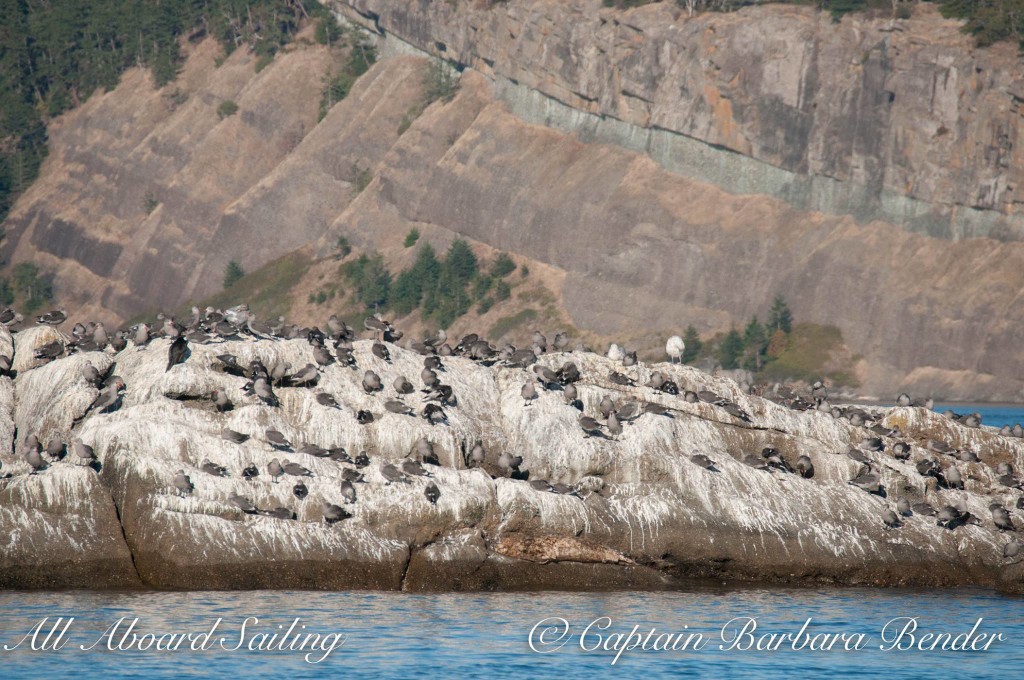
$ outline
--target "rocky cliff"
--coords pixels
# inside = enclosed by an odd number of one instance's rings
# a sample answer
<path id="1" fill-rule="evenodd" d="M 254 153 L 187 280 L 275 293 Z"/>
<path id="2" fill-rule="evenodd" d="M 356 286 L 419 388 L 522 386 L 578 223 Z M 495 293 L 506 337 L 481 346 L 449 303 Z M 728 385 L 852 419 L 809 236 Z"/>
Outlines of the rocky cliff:
<path id="1" fill-rule="evenodd" d="M 373 588 L 410 590 L 633 587 L 670 589 L 692 577 L 804 583 L 953 585 L 973 583 L 1018 590 L 1024 585 L 1024 566 L 1002 555 L 1009 538 L 996 530 L 988 513 L 991 501 L 1011 508 L 1021 493 L 996 481 L 999 462 L 1024 467 L 1024 443 L 984 427 L 970 429 L 922 409 L 896 408 L 876 414 L 878 428 L 899 430 L 882 437 L 883 451 L 860 450 L 880 474 L 881 497 L 848 483 L 864 467 L 847 453 L 878 433 L 821 411 L 800 411 L 740 392 L 735 384 L 680 365 L 624 366 L 587 351 L 545 354 L 537 362 L 553 371 L 573 361 L 581 373 L 576 386 L 582 411 L 600 419 L 599 404 L 608 397 L 626 414 L 630 402 L 642 406 L 617 434 L 585 435 L 561 390 L 542 387 L 533 402 L 523 401 L 521 386 L 536 379 L 534 370 L 445 356 L 439 377 L 454 393 L 443 424 L 420 418 L 424 395 L 399 396 L 390 385 L 400 375 L 419 385 L 422 356 L 391 344 L 389 362 L 375 356 L 368 341 L 355 342 L 356 369 L 333 364 L 322 369 L 309 386 L 275 386 L 277 405 L 243 392 L 246 379 L 226 372 L 218 354 L 301 368 L 314 359 L 307 341 L 245 338 L 191 345 L 183 363 L 166 370 L 169 340 L 153 340 L 148 346 L 75 354 L 39 366 L 33 350 L 63 335 L 38 327 L 15 335 L 16 378 L 0 377 L 1 425 L 7 424 L 0 485 L 0 585 L 7 587 L 103 587 L 135 584 L 184 588 Z M 30 434 L 42 441 L 80 439 L 95 450 L 96 463 L 85 467 L 72 450 L 32 475 L 23 456 Z M 980 520 L 937 527 L 936 518 L 916 513 L 889 530 L 880 515 L 899 498 L 964 509 Z M 128 390 L 106 413 L 88 409 L 98 392 L 81 374 L 88 361 L 102 373 L 123 378 Z M 423 465 L 429 477 L 387 478 L 385 466 L 423 457 L 421 440 L 428 442 L 437 461 Z M 965 490 L 941 488 L 914 465 L 934 458 L 950 480 L 954 466 L 962 473 Z M 814 466 L 810 477 L 764 468 L 763 448 L 776 448 L 780 466 L 807 455 Z M 679 395 L 644 387 L 656 369 L 679 386 Z M 275 480 L 267 471 L 272 459 L 287 459 L 301 467 Z M 365 370 L 380 374 L 384 391 L 368 394 L 360 385 Z M 354 503 L 343 503 L 342 478 L 360 472 Z M 324 522 L 323 502 L 343 506 L 349 517 L 332 524 Z M 234 408 L 221 412 L 210 402 L 214 389 L 224 391 Z M 383 403 L 401 397 L 415 413 L 391 413 Z M 684 398 L 684 390 L 715 391 L 694 404 Z M 190 494 L 175 487 L 179 469 L 192 480 Z M 503 462 L 505 455 L 523 458 L 514 478 Z M 909 460 L 893 456 L 896 441 L 910 444 Z M 224 427 L 249 437 L 240 444 L 222 437 Z M 266 432 L 273 428 L 290 443 L 270 444 Z M 468 453 L 479 443 L 486 453 L 478 464 Z M 430 482 L 441 492 L 433 504 L 424 493 Z M 349 461 L 362 451 L 370 458 L 362 468 Z M 956 451 L 976 454 L 977 462 L 961 462 Z M 361 425 L 355 413 L 370 411 L 373 421 Z M 317 394 L 332 395 L 338 406 L 321 404 Z M 309 493 L 300 499 L 292 488 L 300 481 Z M 282 507 L 290 519 L 262 514 Z M 711 458 L 712 468 L 697 463 L 695 453 Z M 231 502 L 234 493 L 254 507 Z M 253 465 L 258 476 L 242 476 Z"/>
<path id="2" fill-rule="evenodd" d="M 955 22 L 942 20 L 933 6 L 917 6 L 913 19 L 896 21 L 851 14 L 838 23 L 814 8 L 773 5 L 726 13 L 708 12 L 691 17 L 673 2 L 661 2 L 624 12 L 604 7 L 600 0 L 519 0 L 497 3 L 384 0 L 332 0 L 335 9 L 369 27 L 499 80 L 512 104 L 542 121 L 646 152 L 673 171 L 714 183 L 734 193 L 766 193 L 782 198 L 797 208 L 890 221 L 915 230 L 952 238 L 987 234 L 1016 239 L 1024 235 L 1021 188 L 1024 169 L 1024 63 L 1011 44 L 977 50 Z M 527 101 L 534 92 L 552 101 L 545 112 Z"/>
<path id="3" fill-rule="evenodd" d="M 1024 245 L 985 237 L 948 240 L 950 236 L 1014 231 L 1010 187 L 1023 164 L 1009 152 L 990 158 L 983 131 L 1002 121 L 1012 142 L 1020 116 L 1013 99 L 1016 59 L 1002 47 L 975 51 L 952 24 L 925 10 L 906 23 L 847 18 L 837 26 L 804 9 L 778 6 L 687 19 L 665 2 L 625 13 L 601 8 L 601 3 L 516 0 L 484 10 L 471 3 L 366 2 L 334 3 L 338 11 L 378 32 L 382 59 L 318 122 L 323 75 L 337 66 L 338 55 L 301 39 L 257 73 L 254 56 L 240 49 L 224 60 L 213 41 L 196 44 L 178 81 L 155 91 L 145 71 L 130 71 L 114 91 L 98 94 L 51 125 L 52 151 L 37 182 L 18 202 L 5 225 L 4 252 L 12 263 L 31 259 L 55 274 L 58 296 L 81 317 L 118 322 L 153 308 L 168 309 L 219 290 L 226 262 L 237 259 L 249 272 L 297 247 L 321 264 L 309 270 L 293 308 L 297 322 L 314 321 L 300 300 L 337 273 L 329 258 L 340 235 L 359 248 L 380 250 L 394 267 L 407 265 L 414 253 L 401 244 L 411 227 L 439 249 L 459 235 L 485 248 L 511 251 L 545 277 L 562 318 L 605 339 L 661 338 L 692 323 L 706 335 L 762 314 L 776 294 L 785 294 L 798 319 L 838 326 L 851 350 L 864 358 L 857 371 L 865 394 L 889 398 L 902 389 L 954 399 L 1024 399 L 1024 357 L 1016 350 L 1024 313 L 1017 300 L 1024 285 Z M 466 66 L 455 98 L 421 109 L 428 58 L 416 45 Z M 882 213 L 809 199 L 820 182 L 869 197 Z M 910 82 L 938 84 L 946 62 L 973 85 L 913 97 Z M 968 196 L 1000 167 L 1000 199 L 982 205 Z M 959 121 L 927 143 L 924 131 L 940 109 Z M 220 119 L 216 109 L 227 98 L 239 103 L 238 114 Z M 891 89 L 896 99 L 868 106 Z"/>

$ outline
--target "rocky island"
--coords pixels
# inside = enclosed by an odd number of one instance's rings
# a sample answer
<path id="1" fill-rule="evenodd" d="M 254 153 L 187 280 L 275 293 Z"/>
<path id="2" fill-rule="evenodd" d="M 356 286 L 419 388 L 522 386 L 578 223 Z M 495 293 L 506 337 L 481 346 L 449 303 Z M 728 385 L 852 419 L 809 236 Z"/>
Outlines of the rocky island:
<path id="1" fill-rule="evenodd" d="M 636 365 L 563 342 L 545 351 L 493 347 L 481 338 L 422 343 L 356 339 L 345 325 L 331 337 L 305 328 L 280 337 L 218 322 L 188 331 L 189 340 L 158 336 L 137 345 L 126 332 L 114 347 L 43 325 L 0 335 L 0 353 L 13 359 L 0 384 L 0 586 L 7 588 L 122 588 L 231 589 L 269 588 L 438 590 L 675 588 L 693 579 L 821 584 L 948 586 L 975 584 L 1021 593 L 1024 581 L 1015 534 L 996 526 L 993 508 L 1020 508 L 1024 441 L 967 419 L 953 420 L 921 407 L 850 408 L 775 388 L 755 395 L 729 380 L 677 364 Z"/>

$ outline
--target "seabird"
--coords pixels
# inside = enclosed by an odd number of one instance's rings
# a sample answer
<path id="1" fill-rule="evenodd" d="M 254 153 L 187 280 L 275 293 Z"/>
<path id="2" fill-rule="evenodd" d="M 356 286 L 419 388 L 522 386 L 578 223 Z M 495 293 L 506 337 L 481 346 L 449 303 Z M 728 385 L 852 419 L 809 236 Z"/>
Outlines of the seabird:
<path id="1" fill-rule="evenodd" d="M 29 448 L 24 455 L 24 459 L 32 469 L 31 474 L 37 474 L 40 470 L 44 469 L 47 465 L 43 458 L 37 445 L 36 445 Z"/>
<path id="2" fill-rule="evenodd" d="M 337 408 L 338 404 L 334 397 L 330 394 L 321 392 L 316 394 L 316 401 L 321 405 L 328 407 Z"/>
<path id="3" fill-rule="evenodd" d="M 645 386 L 658 391 L 664 383 L 666 379 L 660 371 L 653 371 L 647 382 L 646 381 Z"/>
<path id="4" fill-rule="evenodd" d="M 340 506 L 325 502 L 322 506 L 322 513 L 326 524 L 330 525 L 348 518 L 351 518 L 353 515 Z"/>
<path id="5" fill-rule="evenodd" d="M 242 444 L 250 438 L 249 435 L 241 433 L 225 427 L 221 430 L 220 437 L 225 440 L 238 444 Z"/>
<path id="6" fill-rule="evenodd" d="M 313 456 L 314 457 L 325 458 L 329 456 L 328 450 L 309 442 L 305 442 L 302 446 L 297 449 L 297 453 Z"/>
<path id="7" fill-rule="evenodd" d="M 428 403 L 424 408 L 422 412 L 424 418 L 433 425 L 447 423 L 447 418 L 446 414 L 442 408 L 436 404 Z"/>
<path id="8" fill-rule="evenodd" d="M 259 512 L 255 505 L 246 497 L 233 492 L 228 499 L 229 503 L 237 508 L 246 514 L 256 514 Z"/>
<path id="9" fill-rule="evenodd" d="M 376 315 L 367 317 L 364 321 L 364 328 L 373 333 L 373 337 L 376 339 L 381 332 L 392 330 L 391 324 Z"/>
<path id="10" fill-rule="evenodd" d="M 640 417 L 645 410 L 644 405 L 636 401 L 627 401 L 619 407 L 614 414 L 619 421 L 631 421 Z"/>
<path id="11" fill-rule="evenodd" d="M 700 467 L 713 472 L 719 472 L 714 461 L 704 454 L 695 454 L 690 457 L 691 462 Z"/>
<path id="12" fill-rule="evenodd" d="M 281 432 L 271 429 L 265 430 L 265 438 L 274 448 L 285 449 L 290 449 L 292 445 L 289 441 Z"/>
<path id="13" fill-rule="evenodd" d="M 623 429 L 615 412 L 612 412 L 607 419 L 606 424 L 608 431 L 612 436 L 616 437 L 622 433 Z"/>
<path id="14" fill-rule="evenodd" d="M 176 365 L 182 363 L 186 360 L 186 356 L 188 352 L 188 342 L 184 336 L 179 336 L 170 345 L 168 353 L 168 363 L 165 372 L 169 370 Z"/>
<path id="15" fill-rule="evenodd" d="M 67 319 L 67 315 L 65 309 L 60 309 L 54 310 L 36 317 L 38 323 L 46 325 L 57 326 L 61 324 Z"/>
<path id="16" fill-rule="evenodd" d="M 406 482 L 408 481 L 405 475 L 401 472 L 392 464 L 386 464 L 381 467 L 381 473 L 386 481 L 386 485 L 389 485 L 395 482 Z"/>
<path id="17" fill-rule="evenodd" d="M 308 496 L 309 492 L 308 488 L 304 483 L 300 481 L 293 486 L 293 495 L 300 500 L 304 499 Z"/>
<path id="18" fill-rule="evenodd" d="M 253 392 L 263 403 L 273 406 L 279 406 L 279 401 L 273 391 L 270 384 L 267 379 L 262 377 L 257 379 L 253 382 Z"/>
<path id="19" fill-rule="evenodd" d="M 906 517 L 910 517 L 913 513 L 911 506 L 909 502 L 906 498 L 900 498 L 897 502 L 897 511 L 901 516 Z"/>
<path id="20" fill-rule="evenodd" d="M 190 495 L 194 490 L 194 486 L 188 476 L 183 472 L 185 471 L 179 469 L 173 481 L 173 484 L 176 490 L 176 494 L 180 496 Z"/>
<path id="21" fill-rule="evenodd" d="M 1003 553 L 1004 558 L 1011 559 L 1019 556 L 1024 550 L 1024 545 L 1019 541 L 1015 539 L 1009 542 L 1004 546 Z"/>
<path id="22" fill-rule="evenodd" d="M 267 465 L 267 470 L 272 479 L 273 484 L 278 482 L 278 478 L 284 475 L 284 469 L 276 457 Z"/>
<path id="23" fill-rule="evenodd" d="M 225 467 L 217 465 L 205 458 L 200 467 L 202 471 L 213 476 L 222 477 L 227 476 L 228 472 Z"/>
<path id="24" fill-rule="evenodd" d="M 352 481 L 345 479 L 341 483 L 340 488 L 340 492 L 346 504 L 354 504 L 357 499 L 357 493 Z"/>
<path id="25" fill-rule="evenodd" d="M 905 393 L 901 393 L 898 397 L 896 401 L 897 406 L 906 407 L 911 406 L 911 399 L 909 395 Z"/>
<path id="26" fill-rule="evenodd" d="M 404 474 L 411 476 L 431 476 L 430 474 L 419 462 L 406 460 L 402 462 L 401 469 Z"/>
<path id="27" fill-rule="evenodd" d="M 381 390 L 382 386 L 380 376 L 371 370 L 367 370 L 364 374 L 362 381 L 362 386 L 365 392 L 368 394 Z"/>
<path id="28" fill-rule="evenodd" d="M 537 399 L 537 393 L 533 381 L 528 381 L 521 387 L 521 395 L 524 400 L 525 406 L 529 406 L 532 400 Z"/>
<path id="29" fill-rule="evenodd" d="M 602 399 L 598 406 L 598 409 L 602 416 L 602 417 L 606 418 L 615 411 L 615 404 L 609 395 L 605 395 Z"/>
<path id="30" fill-rule="evenodd" d="M 342 480 L 352 483 L 365 483 L 365 476 L 357 470 L 354 470 L 350 468 L 345 468 L 342 472 Z"/>
<path id="31" fill-rule="evenodd" d="M 671 363 L 675 363 L 678 360 L 682 364 L 682 356 L 685 350 L 685 344 L 682 338 L 678 335 L 674 335 L 669 337 L 666 343 L 666 353 L 670 358 Z"/>
<path id="32" fill-rule="evenodd" d="M 291 462 L 287 459 L 282 459 L 281 465 L 285 473 L 292 476 L 307 476 L 312 477 L 313 473 L 305 467 L 297 463 Z"/>
<path id="33" fill-rule="evenodd" d="M 109 382 L 109 384 L 101 390 L 87 411 L 89 412 L 96 410 L 101 413 L 111 409 L 117 404 L 124 393 L 126 386 L 122 378 L 115 376 Z"/>
<path id="34" fill-rule="evenodd" d="M 554 334 L 553 343 L 555 350 L 560 351 L 564 350 L 569 345 L 569 338 L 566 332 L 558 331 Z"/>
<path id="35" fill-rule="evenodd" d="M 485 457 L 485 453 L 484 449 L 480 443 L 477 443 L 470 452 L 468 461 L 471 467 L 479 467 L 484 461 Z"/>
<path id="36" fill-rule="evenodd" d="M 547 492 L 551 491 L 551 486 L 546 480 L 538 479 L 528 481 L 529 485 L 535 490 L 540 491 Z"/>
<path id="37" fill-rule="evenodd" d="M 563 397 L 566 403 L 571 405 L 577 400 L 578 396 L 577 387 L 573 384 L 569 384 L 564 387 L 563 392 Z"/>
<path id="38" fill-rule="evenodd" d="M 432 505 L 436 505 L 441 495 L 441 493 L 437 485 L 432 481 L 426 485 L 424 492 L 425 496 Z"/>
<path id="39" fill-rule="evenodd" d="M 566 386 L 579 381 L 581 379 L 581 375 L 577 366 L 574 362 L 566 362 L 563 366 L 556 371 L 557 378 L 559 383 Z"/>
<path id="40" fill-rule="evenodd" d="M 1011 488 L 1024 489 L 1022 482 L 1012 475 L 1001 475 L 996 479 L 1003 487 Z"/>
<path id="41" fill-rule="evenodd" d="M 241 475 L 245 480 L 250 481 L 254 479 L 259 476 L 259 472 L 255 465 L 250 464 L 243 469 Z"/>
<path id="42" fill-rule="evenodd" d="M 944 476 L 946 484 L 949 488 L 964 489 L 964 483 L 961 475 L 958 469 L 954 466 L 951 466 L 944 471 Z"/>
<path id="43" fill-rule="evenodd" d="M 0 324 L 8 327 L 17 323 L 23 320 L 23 316 L 8 306 L 0 314 Z"/>
<path id="44" fill-rule="evenodd" d="M 546 386 L 557 385 L 559 380 L 558 374 L 547 367 L 540 364 L 536 364 L 531 368 L 535 374 Z"/>
<path id="45" fill-rule="evenodd" d="M 608 379 L 613 383 L 622 386 L 635 386 L 635 381 L 623 374 L 612 370 L 609 374 Z"/>
<path id="46" fill-rule="evenodd" d="M 881 438 L 874 437 L 876 438 L 866 438 L 861 441 L 860 446 L 868 451 L 872 451 L 879 452 L 884 450 L 884 443 Z"/>
<path id="47" fill-rule="evenodd" d="M 768 468 L 773 469 L 777 469 L 784 472 L 789 473 L 793 471 L 789 464 L 782 458 L 780 452 L 776 449 L 772 447 L 766 447 L 762 449 L 761 456 Z"/>
<path id="48" fill-rule="evenodd" d="M 392 413 L 402 415 L 414 415 L 414 409 L 399 400 L 387 400 L 384 405 L 386 410 Z"/>
<path id="49" fill-rule="evenodd" d="M 72 443 L 72 451 L 76 457 L 77 464 L 87 466 L 92 465 L 96 460 L 94 449 L 90 446 L 85 444 L 81 438 L 76 438 Z M 48 445 L 47 449 L 48 453 L 50 449 Z"/>
<path id="50" fill-rule="evenodd" d="M 371 351 L 373 355 L 386 362 L 390 362 L 391 358 L 389 350 L 383 343 L 375 341 L 371 347 Z"/>
<path id="51" fill-rule="evenodd" d="M 898 516 L 889 508 L 885 508 L 882 512 L 881 518 L 887 529 L 897 528 L 902 526 Z"/>
<path id="52" fill-rule="evenodd" d="M 97 368 L 88 360 L 82 367 L 81 372 L 83 379 L 88 383 L 94 386 L 99 385 L 102 381 L 102 377 Z"/>
<path id="53" fill-rule="evenodd" d="M 615 362 L 621 362 L 625 355 L 625 353 L 621 347 L 615 343 L 611 343 L 607 352 L 606 356 L 610 359 Z"/>
<path id="54" fill-rule="evenodd" d="M 696 392 L 690 390 L 686 390 L 684 394 L 684 401 L 687 403 L 697 403 L 700 401 L 699 396 Z"/>
<path id="55" fill-rule="evenodd" d="M 316 366 L 312 364 L 308 364 L 292 375 L 289 380 L 292 384 L 299 385 L 308 386 L 318 381 L 320 374 Z"/>
<path id="56" fill-rule="evenodd" d="M 363 409 L 357 411 L 356 415 L 356 419 L 359 424 L 364 425 L 374 422 L 374 416 L 370 411 Z"/>
<path id="57" fill-rule="evenodd" d="M 421 372 L 421 380 L 427 389 L 428 390 L 434 387 L 438 382 L 438 377 L 435 371 L 425 367 Z"/>
<path id="58" fill-rule="evenodd" d="M 352 461 L 345 448 L 338 446 L 340 447 L 335 447 L 329 450 L 328 454 L 328 458 L 336 462 L 346 462 L 351 463 Z"/>
<path id="59" fill-rule="evenodd" d="M 232 410 L 233 406 L 232 402 L 228 399 L 226 391 L 215 388 L 211 394 L 211 400 L 218 412 L 224 412 Z"/>
<path id="60" fill-rule="evenodd" d="M 331 354 L 323 345 L 318 344 L 313 346 L 313 351 L 312 351 L 314 360 L 318 366 L 323 367 L 327 366 L 335 362 L 335 358 Z"/>
<path id="61" fill-rule="evenodd" d="M 35 348 L 33 355 L 36 359 L 48 362 L 60 357 L 64 352 L 65 346 L 59 339 Z"/>
<path id="62" fill-rule="evenodd" d="M 796 469 L 802 478 L 812 478 L 815 472 L 813 463 L 809 456 L 805 455 L 800 455 L 796 464 Z"/>
<path id="63" fill-rule="evenodd" d="M 911 449 L 910 445 L 904 442 L 895 442 L 892 447 L 892 452 L 895 458 L 899 460 L 909 460 L 911 453 Z"/>
<path id="64" fill-rule="evenodd" d="M 265 511 L 261 511 L 263 515 L 277 519 L 286 520 L 294 520 L 296 517 L 295 513 L 291 510 L 287 508 L 279 506 L 271 510 Z"/>
<path id="65" fill-rule="evenodd" d="M 913 513 L 926 516 L 935 516 L 936 512 L 930 504 L 926 502 L 919 502 L 912 505 Z"/>
<path id="66" fill-rule="evenodd" d="M 869 464 L 868 469 L 849 481 L 850 484 L 870 493 L 878 495 L 882 495 L 882 486 L 880 482 L 880 476 L 873 466 Z"/>
<path id="67" fill-rule="evenodd" d="M 370 459 L 366 451 L 361 451 L 354 460 L 355 465 L 360 468 L 367 467 L 370 463 Z"/>
<path id="68" fill-rule="evenodd" d="M 440 466 L 440 462 L 434 450 L 433 444 L 426 437 L 419 437 L 414 445 L 412 451 L 424 463 Z"/>
<path id="69" fill-rule="evenodd" d="M 589 416 L 581 415 L 578 420 L 579 424 L 587 437 L 598 435 L 603 435 L 603 426 L 597 421 Z"/>
<path id="70" fill-rule="evenodd" d="M 65 445 L 58 437 L 54 436 L 49 441 L 45 449 L 47 456 L 52 460 L 59 460 L 63 458 L 65 454 Z"/>
<path id="71" fill-rule="evenodd" d="M 403 376 L 398 376 L 393 383 L 393 387 L 398 394 L 403 395 L 412 393 L 414 389 L 413 385 Z"/>
<path id="72" fill-rule="evenodd" d="M 994 503 L 989 506 L 994 524 L 999 531 L 1008 531 L 1015 532 L 1016 530 L 1009 512 L 999 504 Z"/>

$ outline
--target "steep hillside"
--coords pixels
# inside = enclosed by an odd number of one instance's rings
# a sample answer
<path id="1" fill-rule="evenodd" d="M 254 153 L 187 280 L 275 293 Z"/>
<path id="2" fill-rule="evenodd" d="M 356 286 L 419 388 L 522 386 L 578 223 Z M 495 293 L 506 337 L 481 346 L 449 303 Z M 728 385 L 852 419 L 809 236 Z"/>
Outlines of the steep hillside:
<path id="1" fill-rule="evenodd" d="M 1004 63 L 1019 64 L 1002 46 L 976 52 L 953 24 L 930 12 L 896 25 L 846 18 L 838 27 L 802 8 L 766 8 L 688 19 L 665 3 L 627 12 L 602 8 L 599 0 L 564 3 L 516 0 L 486 10 L 469 3 L 395 3 L 368 0 L 334 5 L 377 31 L 381 59 L 318 121 L 325 76 L 336 71 L 345 55 L 300 39 L 258 72 L 254 55 L 239 49 L 225 60 L 212 40 L 195 46 L 178 81 L 158 90 L 143 71 L 131 71 L 114 91 L 96 96 L 51 125 L 52 151 L 36 184 L 18 201 L 6 225 L 8 262 L 34 261 L 55 273 L 57 295 L 81 315 L 118 321 L 155 308 L 169 309 L 219 293 L 229 260 L 252 272 L 293 252 L 281 296 L 264 313 L 287 313 L 299 321 L 322 319 L 330 302 L 315 302 L 319 290 L 338 286 L 337 242 L 343 236 L 358 252 L 379 251 L 394 272 L 409 265 L 417 253 L 402 242 L 413 228 L 441 253 L 455 237 L 467 238 L 485 260 L 506 251 L 532 272 L 506 301 L 456 324 L 480 330 L 572 327 L 592 340 L 627 339 L 641 350 L 656 351 L 666 335 L 692 324 L 709 336 L 765 311 L 777 293 L 786 295 L 798 320 L 839 327 L 866 393 L 889 397 L 901 388 L 954 398 L 1024 399 L 1024 362 L 1014 335 L 1024 318 L 1017 298 L 1024 284 L 1024 244 L 987 238 L 942 239 L 994 229 L 1007 238 L 1015 233 L 1012 199 L 982 204 L 963 192 L 993 176 L 1010 187 L 1023 164 L 1013 152 L 988 164 L 981 128 L 1018 119 Z M 839 116 L 846 80 L 821 81 L 811 98 L 805 70 L 790 71 L 795 55 L 783 49 L 773 80 L 752 30 L 769 22 L 793 43 L 802 35 L 817 55 L 833 55 L 816 67 L 876 68 L 878 79 L 860 73 L 856 102 L 885 90 L 887 78 L 930 79 L 951 54 L 975 84 L 946 93 L 958 122 L 933 143 L 918 134 L 929 124 L 900 92 L 883 121 L 867 103 Z M 767 108 L 784 84 L 806 94 L 807 135 L 777 139 L 777 154 L 762 137 L 788 130 Z M 432 102 L 424 89 L 431 58 L 398 35 L 467 66 L 452 97 Z M 840 203 L 821 205 L 818 177 L 872 200 L 875 212 Z M 900 144 L 867 150 L 844 137 L 857 121 L 865 137 Z M 887 57 L 876 64 L 863 42 L 882 35 Z M 627 75 L 654 72 L 646 90 Z M 238 103 L 234 115 L 217 114 L 224 100 Z M 875 192 L 862 193 L 858 178 L 871 177 Z M 758 62 L 766 69 L 756 80 L 749 69 Z M 980 91 L 977 68 L 990 75 Z M 918 217 L 886 222 L 879 215 Z M 703 93 L 688 104 L 680 96 Z"/>

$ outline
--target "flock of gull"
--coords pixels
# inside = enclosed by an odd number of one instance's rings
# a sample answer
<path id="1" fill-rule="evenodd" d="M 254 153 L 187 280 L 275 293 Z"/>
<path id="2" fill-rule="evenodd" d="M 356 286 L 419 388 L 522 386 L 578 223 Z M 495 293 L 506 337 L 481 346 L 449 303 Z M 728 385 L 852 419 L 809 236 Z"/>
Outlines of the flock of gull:
<path id="1" fill-rule="evenodd" d="M 357 331 L 332 315 L 325 328 L 288 325 L 281 318 L 276 325 L 260 324 L 245 305 L 223 310 L 194 308 L 186 324 L 161 315 L 153 326 L 145 323 L 111 333 L 100 323 L 74 324 L 69 342 L 58 339 L 34 349 L 35 359 L 46 362 L 77 352 L 126 349 L 130 343 L 141 349 L 157 336 L 170 339 L 166 371 L 188 360 L 191 345 L 245 337 L 307 340 L 311 361 L 296 370 L 284 362 L 268 366 L 256 359 L 243 366 L 233 354 L 218 354 L 219 369 L 241 381 L 244 394 L 273 408 L 281 405 L 275 390 L 287 387 L 316 388 L 322 370 L 334 364 L 359 371 L 353 349 Z M 361 385 L 365 393 L 380 396 L 385 412 L 423 418 L 433 426 L 448 424 L 447 409 L 458 408 L 458 397 L 442 379 L 445 357 L 461 356 L 483 364 L 529 368 L 534 375 L 520 388 L 524 408 L 529 408 L 542 390 L 561 391 L 565 404 L 580 411 L 578 421 L 582 436 L 616 440 L 627 425 L 645 416 L 673 417 L 674 408 L 642 399 L 630 399 L 618 404 L 609 396 L 602 398 L 595 413 L 587 414 L 576 387 L 582 376 L 575 362 L 567 361 L 554 370 L 537 362 L 540 354 L 568 351 L 570 337 L 559 331 L 550 343 L 541 331 L 533 331 L 530 347 L 496 346 L 476 334 L 467 334 L 452 346 L 444 330 L 434 336 L 405 342 L 403 347 L 424 356 L 419 378 L 423 407 L 417 411 L 404 400 L 418 389 L 406 376 L 397 376 L 388 386 L 375 370 L 363 370 Z M 745 391 L 797 411 L 817 410 L 864 430 L 863 438 L 843 454 L 861 466 L 849 483 L 865 492 L 889 498 L 881 479 L 886 455 L 903 462 L 911 461 L 912 447 L 897 428 L 885 427 L 879 414 L 860 407 L 833 405 L 825 384 L 816 381 L 805 395 L 781 384 L 740 387 Z M 353 457 L 342 447 L 326 449 L 307 443 L 295 447 L 280 431 L 266 430 L 263 438 L 275 451 L 302 453 L 343 464 L 339 503 L 323 503 L 322 520 L 330 525 L 353 516 L 346 508 L 358 502 L 357 484 L 365 483 L 364 469 L 373 463 L 365 450 Z M 965 489 L 965 474 L 957 465 L 981 463 L 976 453 L 930 437 L 914 465 L 926 489 Z M 624 372 L 611 370 L 606 379 L 617 387 L 644 388 L 688 402 L 709 404 L 747 424 L 753 419 L 740 405 L 709 390 L 685 391 L 661 371 L 654 371 L 642 385 Z M 881 511 L 880 521 L 886 529 L 897 529 L 912 515 L 934 517 L 937 525 L 948 530 L 982 522 L 961 501 L 936 508 L 924 500 L 901 498 Z M 424 478 L 423 496 L 435 505 L 443 494 L 430 469 L 441 464 L 429 439 L 421 437 L 402 463 L 381 463 L 379 470 L 386 484 L 409 483 L 412 478 Z M 31 434 L 25 440 L 23 457 L 34 475 L 66 457 L 80 465 L 98 466 L 95 451 L 78 437 L 66 443 L 55 437 L 44 444 Z M 484 468 L 492 477 L 503 476 L 524 481 L 539 491 L 581 496 L 580 488 L 530 477 L 521 457 L 502 452 L 496 466 L 486 461 L 482 444 L 463 450 L 465 465 Z M 127 387 L 122 378 L 86 362 L 81 377 L 98 391 L 87 413 L 117 410 Z M 274 483 L 292 478 L 294 495 L 300 502 L 310 493 L 305 481 L 314 472 L 282 456 L 271 460 L 262 471 L 250 462 L 240 473 L 248 481 L 266 473 Z M 745 465 L 774 474 L 793 474 L 809 479 L 816 473 L 812 459 L 804 454 L 791 463 L 776 448 L 766 447 L 758 454 L 738 457 Z M 365 318 L 364 329 L 373 336 L 372 355 L 390 364 L 390 346 L 400 342 L 404 334 L 378 315 Z M 260 509 L 247 496 L 232 494 L 227 501 L 242 512 L 295 520 L 296 514 L 289 508 Z M 1023 492 L 1024 484 L 1009 462 L 1001 462 L 993 468 L 1001 491 Z M 993 527 L 1000 532 L 1017 532 L 1010 511 L 1000 503 L 989 505 Z M 612 343 L 606 356 L 626 368 L 639 364 L 637 354 Z M 195 482 L 181 469 L 171 482 L 175 493 L 185 497 L 195 490 Z M 215 389 L 208 399 L 219 413 L 235 408 L 225 390 Z M 63 309 L 37 316 L 36 323 L 58 327 L 68 320 Z M 966 428 L 981 428 L 981 414 L 944 414 Z M 666 342 L 666 353 L 673 362 L 680 360 L 686 345 L 675 335 Z M 712 473 L 720 470 L 714 459 L 697 452 L 688 461 Z M 1004 545 L 1003 557 L 1015 560 L 1022 556 L 1022 542 L 1013 538 Z M 229 470 L 204 459 L 199 470 L 217 477 L 229 476 Z M 931 400 L 915 400 L 901 393 L 896 406 L 932 408 Z M 332 394 L 318 390 L 314 398 L 323 407 L 341 409 Z M 244 444 L 251 436 L 225 428 L 219 436 L 236 444 Z M 9 308 L 0 313 L 0 323 L 10 327 L 23 319 Z M 1024 438 L 1024 429 L 1019 425 L 1002 427 L 1001 436 Z M 379 417 L 367 409 L 353 413 L 360 424 L 369 424 Z M 12 375 L 12 357 L 0 356 L 0 375 Z M 1018 496 L 1015 508 L 1024 508 L 1024 495 Z"/>

